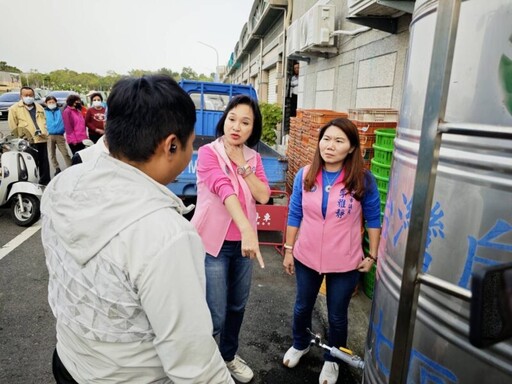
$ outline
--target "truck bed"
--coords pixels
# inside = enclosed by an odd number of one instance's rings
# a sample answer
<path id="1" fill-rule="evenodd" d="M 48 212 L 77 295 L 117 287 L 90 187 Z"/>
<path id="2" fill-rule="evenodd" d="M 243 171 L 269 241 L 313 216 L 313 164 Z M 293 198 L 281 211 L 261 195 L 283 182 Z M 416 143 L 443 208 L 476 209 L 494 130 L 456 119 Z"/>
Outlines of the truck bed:
<path id="1" fill-rule="evenodd" d="M 215 133 L 217 124 L 223 114 L 227 103 L 233 96 L 243 94 L 257 99 L 256 90 L 250 85 L 246 85 L 204 82 L 191 80 L 181 80 L 180 85 L 191 97 L 196 107 L 196 117 L 195 132 L 196 136 L 193 146 L 194 150 L 191 161 L 184 171 L 180 174 L 174 182 L 168 184 L 168 188 L 178 196 L 190 201 L 197 196 L 196 178 L 197 160 L 197 150 L 202 146 L 215 140 Z M 287 160 L 266 144 L 260 141 L 254 148 L 261 155 L 263 166 L 271 188 L 284 190 L 285 186 L 287 166 Z"/>
<path id="2" fill-rule="evenodd" d="M 197 151 L 201 146 L 212 142 L 216 138 L 211 136 L 196 136 L 193 145 L 194 151 L 190 163 L 174 182 L 168 184 L 168 188 L 174 193 L 179 196 L 186 197 L 196 196 L 197 192 L 196 181 L 197 157 Z M 253 149 L 257 150 L 261 156 L 264 169 L 270 185 L 272 189 L 279 189 L 284 190 L 285 186 L 286 173 L 287 169 L 287 161 L 276 151 L 263 142 L 260 141 Z"/>

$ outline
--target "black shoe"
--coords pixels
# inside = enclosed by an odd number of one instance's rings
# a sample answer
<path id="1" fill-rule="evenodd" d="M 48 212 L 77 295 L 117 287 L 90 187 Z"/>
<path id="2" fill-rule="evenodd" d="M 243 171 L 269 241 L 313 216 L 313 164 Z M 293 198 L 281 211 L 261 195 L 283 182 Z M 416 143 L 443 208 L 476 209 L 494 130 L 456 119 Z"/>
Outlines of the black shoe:
<path id="1" fill-rule="evenodd" d="M 57 176 L 61 171 L 61 169 L 60 168 L 56 168 L 55 172 L 55 176 Z"/>

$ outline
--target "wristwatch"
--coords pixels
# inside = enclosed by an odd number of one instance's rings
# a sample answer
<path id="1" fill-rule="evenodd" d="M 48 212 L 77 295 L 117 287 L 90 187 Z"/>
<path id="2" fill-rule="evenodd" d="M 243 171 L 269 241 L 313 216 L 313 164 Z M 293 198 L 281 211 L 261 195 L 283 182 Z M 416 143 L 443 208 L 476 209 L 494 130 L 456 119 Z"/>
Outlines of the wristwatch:
<path id="1" fill-rule="evenodd" d="M 240 176 L 245 176 L 250 174 L 252 169 L 250 168 L 252 167 L 248 164 L 245 165 L 241 167 L 237 167 L 237 174 L 242 175 Z"/>

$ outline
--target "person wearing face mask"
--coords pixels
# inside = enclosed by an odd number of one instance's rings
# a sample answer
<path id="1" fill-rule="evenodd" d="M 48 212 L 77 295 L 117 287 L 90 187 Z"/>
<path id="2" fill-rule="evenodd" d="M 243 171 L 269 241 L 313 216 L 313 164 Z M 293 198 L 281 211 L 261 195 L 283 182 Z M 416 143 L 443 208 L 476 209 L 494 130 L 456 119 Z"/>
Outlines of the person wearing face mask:
<path id="1" fill-rule="evenodd" d="M 104 134 L 105 122 L 105 108 L 103 105 L 103 96 L 99 93 L 92 93 L 91 98 L 92 106 L 88 110 L 85 119 L 86 126 L 88 130 L 89 139 L 96 143 L 100 137 Z"/>
<path id="2" fill-rule="evenodd" d="M 71 93 L 66 100 L 66 107 L 62 113 L 67 142 L 73 154 L 85 148 L 83 141 L 88 139 L 86 131 L 85 120 L 81 112 L 82 108 L 82 103 L 79 96 Z"/>
<path id="3" fill-rule="evenodd" d="M 48 139 L 50 159 L 55 170 L 55 176 L 62 171 L 57 160 L 56 153 L 56 147 L 58 148 L 65 162 L 67 167 L 71 166 L 71 160 L 64 136 L 65 129 L 61 110 L 57 106 L 57 99 L 53 96 L 48 96 L 45 100 L 46 107 L 45 112 L 47 124 L 47 129 L 49 134 Z"/>
<path id="4" fill-rule="evenodd" d="M 27 140 L 30 144 L 30 148 L 26 149 L 34 158 L 39 170 L 39 183 L 46 186 L 50 180 L 50 173 L 48 160 L 47 143 L 48 131 L 47 131 L 45 114 L 42 106 L 35 102 L 35 91 L 30 87 L 26 86 L 21 88 L 20 93 L 21 100 L 10 107 L 8 115 L 8 123 L 11 133 L 15 136 Z"/>

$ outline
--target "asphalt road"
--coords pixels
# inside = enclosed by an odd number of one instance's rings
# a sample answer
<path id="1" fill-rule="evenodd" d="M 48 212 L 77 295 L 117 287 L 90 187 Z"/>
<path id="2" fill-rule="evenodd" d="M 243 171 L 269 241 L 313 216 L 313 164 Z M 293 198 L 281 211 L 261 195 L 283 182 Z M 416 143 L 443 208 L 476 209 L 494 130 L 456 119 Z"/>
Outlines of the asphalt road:
<path id="1" fill-rule="evenodd" d="M 51 364 L 51 356 L 55 343 L 54 319 L 47 302 L 47 274 L 39 229 L 35 234 L 0 260 L 0 383 L 52 383 Z M 271 247 L 262 247 L 267 267 L 263 270 L 255 268 L 252 290 L 242 331 L 239 354 L 249 362 L 255 373 L 254 383 L 318 383 L 318 377 L 322 364 L 322 350 L 314 347 L 295 369 L 285 368 L 282 364 L 282 355 L 291 344 L 291 318 L 295 287 L 294 279 L 284 275 L 281 266 L 281 256 Z M 3 247 L 24 230 L 14 225 L 6 211 L 0 211 L 0 242 Z M 353 383 L 357 382 L 353 371 L 343 367 L 338 383 Z M 316 332 L 324 331 L 320 313 L 316 312 L 314 318 L 313 326 Z"/>
<path id="2" fill-rule="evenodd" d="M 33 234 L 5 256 L 6 245 L 26 230 L 13 224 L 7 209 L 0 209 L 0 383 L 18 384 L 37 383 L 54 383 L 51 371 L 51 357 L 55 344 L 54 319 L 47 301 L 47 274 L 38 223 L 32 228 Z M 288 369 L 282 365 L 282 356 L 291 344 L 291 325 L 295 291 L 295 279 L 284 274 L 281 264 L 281 256 L 271 246 L 263 246 L 262 251 L 267 267 L 262 270 L 255 265 L 251 294 L 241 335 L 239 354 L 249 363 L 255 373 L 254 384 L 301 383 L 318 383 L 318 378 L 323 362 L 323 350 L 314 346 L 295 369 Z M 349 312 L 349 347 L 362 356 L 371 302 L 361 291 L 353 298 Z M 325 298 L 319 297 L 312 325 L 315 332 L 325 333 Z M 360 372 L 341 365 L 338 383 L 352 384 L 360 381 Z M 6 121 L 0 121 L 0 132 L 6 132 Z"/>

